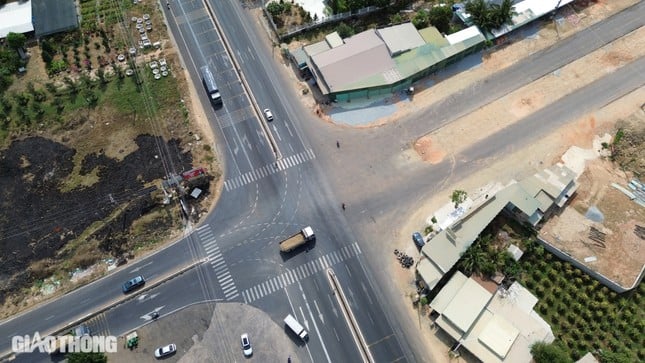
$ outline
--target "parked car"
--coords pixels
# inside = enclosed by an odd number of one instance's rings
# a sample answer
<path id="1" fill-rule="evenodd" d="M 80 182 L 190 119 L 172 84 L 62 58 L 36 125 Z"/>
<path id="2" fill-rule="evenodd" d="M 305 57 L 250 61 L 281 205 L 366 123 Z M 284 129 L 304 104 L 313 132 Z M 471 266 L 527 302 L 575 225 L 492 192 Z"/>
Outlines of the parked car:
<path id="1" fill-rule="evenodd" d="M 272 122 L 274 118 L 272 113 L 269 108 L 263 110 L 264 114 L 264 115 L 267 121 Z"/>
<path id="2" fill-rule="evenodd" d="M 85 324 L 82 324 L 73 329 L 72 335 L 79 337 L 84 336 L 89 336 L 91 335 L 91 331 L 89 327 L 86 325 Z"/>
<path id="3" fill-rule="evenodd" d="M 244 355 L 249 358 L 253 353 L 250 341 L 247 333 L 241 335 L 241 343 Z"/>
<path id="4" fill-rule="evenodd" d="M 415 244 L 418 248 L 422 248 L 425 244 L 425 240 L 423 236 L 418 232 L 414 232 L 412 235 L 412 239 Z"/>
<path id="5" fill-rule="evenodd" d="M 176 345 L 174 344 L 170 344 L 156 349 L 154 354 L 156 358 L 161 358 L 174 354 L 176 351 Z"/>
<path id="6" fill-rule="evenodd" d="M 122 287 L 123 293 L 127 293 L 135 289 L 144 285 L 145 283 L 145 279 L 140 275 L 131 279 L 124 283 Z"/>

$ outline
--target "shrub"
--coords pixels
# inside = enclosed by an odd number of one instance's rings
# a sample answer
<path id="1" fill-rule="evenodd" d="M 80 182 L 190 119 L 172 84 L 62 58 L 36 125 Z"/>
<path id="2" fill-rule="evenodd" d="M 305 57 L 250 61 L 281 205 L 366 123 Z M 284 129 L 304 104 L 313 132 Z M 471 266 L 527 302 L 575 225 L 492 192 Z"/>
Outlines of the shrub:
<path id="1" fill-rule="evenodd" d="M 346 38 L 351 36 L 355 33 L 355 29 L 343 22 L 341 22 L 336 29 L 336 30 L 341 38 Z"/>
<path id="2" fill-rule="evenodd" d="M 531 353 L 536 363 L 568 363 L 573 362 L 567 355 L 560 345 L 553 343 L 550 344 L 542 342 L 538 342 L 531 346 Z"/>
<path id="3" fill-rule="evenodd" d="M 428 26 L 429 22 L 429 17 L 428 13 L 424 10 L 421 10 L 413 17 L 412 22 L 416 29 L 420 29 L 425 28 Z M 455 208 L 457 208 L 458 203 L 455 202 L 456 206 Z"/>
<path id="4" fill-rule="evenodd" d="M 430 9 L 429 15 L 429 22 L 434 26 L 442 33 L 448 33 L 450 29 L 450 22 L 452 18 L 453 14 L 451 8 L 448 6 L 435 6 Z"/>
<path id="5" fill-rule="evenodd" d="M 65 71 L 68 67 L 68 65 L 66 61 L 62 59 L 57 59 L 59 60 L 54 60 L 49 64 L 48 68 L 51 73 L 56 74 Z"/>
<path id="6" fill-rule="evenodd" d="M 628 363 L 632 362 L 630 355 L 623 351 L 619 352 L 615 352 L 607 350 L 603 350 L 599 352 L 600 363 Z"/>

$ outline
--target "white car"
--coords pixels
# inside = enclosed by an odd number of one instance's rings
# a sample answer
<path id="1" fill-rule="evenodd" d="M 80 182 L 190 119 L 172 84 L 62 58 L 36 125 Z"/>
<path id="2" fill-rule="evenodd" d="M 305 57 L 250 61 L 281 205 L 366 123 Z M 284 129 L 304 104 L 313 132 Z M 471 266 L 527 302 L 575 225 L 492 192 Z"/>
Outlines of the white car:
<path id="1" fill-rule="evenodd" d="M 253 353 L 250 341 L 247 334 L 246 333 L 241 335 L 241 343 L 244 355 L 249 358 Z"/>
<path id="2" fill-rule="evenodd" d="M 269 108 L 263 110 L 264 114 L 264 115 L 267 121 L 273 121 L 274 118 L 272 113 Z"/>
<path id="3" fill-rule="evenodd" d="M 176 345 L 174 344 L 170 344 L 156 349 L 154 352 L 156 358 L 160 358 L 168 356 L 174 354 L 176 351 Z"/>

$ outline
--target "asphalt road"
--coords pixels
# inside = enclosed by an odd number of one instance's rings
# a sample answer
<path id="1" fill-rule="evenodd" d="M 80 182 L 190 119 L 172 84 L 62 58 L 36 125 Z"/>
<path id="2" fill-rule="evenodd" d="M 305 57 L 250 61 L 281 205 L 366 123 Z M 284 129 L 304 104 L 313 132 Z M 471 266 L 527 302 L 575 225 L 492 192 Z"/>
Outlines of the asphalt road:
<path id="1" fill-rule="evenodd" d="M 216 12 L 240 62 L 241 69 L 261 107 L 270 107 L 276 116 L 271 128 L 284 158 L 276 164 L 261 127 L 205 10 L 200 2 L 176 1 L 172 5 L 170 26 L 198 90 L 202 87 L 195 69 L 205 63 L 214 67 L 225 105 L 214 109 L 209 119 L 218 139 L 217 145 L 224 160 L 226 183 L 216 209 L 190 238 L 73 293 L 1 324 L 0 350 L 8 349 L 11 335 L 44 331 L 89 313 L 101 305 L 121 296 L 120 284 L 135 274 L 143 274 L 148 280 L 206 255 L 211 261 L 105 313 L 96 323 L 114 335 L 138 326 L 149 312 L 158 308 L 162 314 L 190 301 L 213 300 L 250 303 L 264 310 L 278 325 L 286 313 L 292 313 L 308 326 L 312 338 L 306 347 L 308 355 L 316 361 L 340 361 L 357 357 L 358 351 L 347 343 L 350 334 L 330 293 L 324 270 L 332 267 L 346 290 L 353 310 L 377 361 L 419 361 L 412 348 L 420 342 L 414 331 L 404 331 L 396 322 L 402 304 L 379 265 L 391 254 L 382 252 L 387 239 L 420 199 L 428 197 L 443 183 L 457 180 L 477 168 L 485 167 L 487 159 L 522 146 L 555 125 L 572 119 L 577 113 L 592 110 L 644 82 L 641 59 L 560 100 L 547 111 L 551 124 L 537 122 L 539 116 L 524 121 L 463 152 L 462 161 L 431 166 L 406 163 L 400 155 L 416 138 L 559 67 L 642 25 L 643 2 L 617 15 L 475 85 L 460 94 L 448 96 L 419 115 L 376 129 L 363 130 L 341 129 L 319 122 L 295 101 L 296 94 L 287 81 L 281 78 L 266 46 L 249 25 L 252 20 L 233 2 L 217 3 Z M 284 257 L 277 252 L 277 242 L 308 224 L 313 226 L 319 238 L 311 248 Z M 349 205 L 345 214 L 339 208 L 341 199 Z M 342 141 L 342 149 L 336 149 L 335 140 Z M 204 93 L 199 94 L 204 104 L 208 104 Z"/>

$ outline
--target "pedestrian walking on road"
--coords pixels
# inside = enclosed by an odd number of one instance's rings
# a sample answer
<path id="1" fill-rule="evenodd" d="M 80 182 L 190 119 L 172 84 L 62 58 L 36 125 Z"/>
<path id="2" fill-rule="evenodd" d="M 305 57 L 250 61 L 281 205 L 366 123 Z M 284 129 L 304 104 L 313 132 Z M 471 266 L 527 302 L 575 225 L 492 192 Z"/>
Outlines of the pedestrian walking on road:
<path id="1" fill-rule="evenodd" d="M 346 206 L 345 203 L 341 203 L 343 204 L 341 206 L 343 211 L 346 210 Z"/>
<path id="2" fill-rule="evenodd" d="M 339 141 L 336 141 L 337 148 L 341 148 L 340 147 Z"/>

